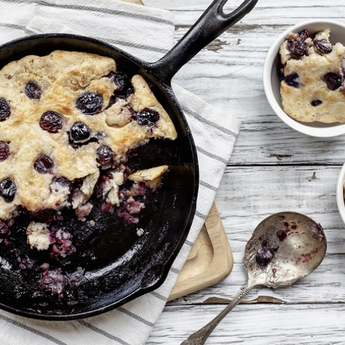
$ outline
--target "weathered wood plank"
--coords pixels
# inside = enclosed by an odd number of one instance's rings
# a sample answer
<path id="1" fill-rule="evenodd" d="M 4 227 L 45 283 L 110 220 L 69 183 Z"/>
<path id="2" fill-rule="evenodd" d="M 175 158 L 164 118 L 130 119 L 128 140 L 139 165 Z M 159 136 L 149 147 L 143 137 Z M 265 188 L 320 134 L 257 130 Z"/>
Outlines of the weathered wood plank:
<path id="1" fill-rule="evenodd" d="M 273 305 L 269 304 L 237 306 L 218 326 L 207 342 L 207 344 L 222 345 L 236 344 L 257 345 L 277 344 L 281 345 L 304 344 L 344 344 L 343 332 L 338 330 L 343 329 L 343 315 L 345 311 L 345 305 L 336 303 L 324 305 Z M 193 331 L 199 328 L 221 311 L 224 306 L 210 306 L 206 308 L 202 306 L 180 307 L 168 307 L 159 320 L 151 336 L 147 345 L 174 345 L 179 344 Z"/>
<path id="2" fill-rule="evenodd" d="M 325 260 L 316 271 L 293 286 L 275 291 L 266 288 L 253 290 L 246 300 L 260 303 L 238 305 L 218 327 L 207 344 L 318 344 L 343 344 L 343 326 L 341 321 L 345 306 L 345 227 L 338 213 L 335 196 L 336 183 L 340 169 L 345 160 L 345 136 L 331 139 L 311 138 L 290 129 L 274 114 L 265 97 L 262 81 L 263 66 L 268 49 L 279 34 L 295 23 L 313 18 L 332 19 L 344 22 L 345 12 L 345 3 L 335 0 L 326 1 L 321 0 L 309 1 L 291 0 L 287 3 L 274 0 L 260 0 L 253 11 L 202 51 L 179 71 L 174 81 L 217 107 L 228 110 L 230 115 L 235 114 L 242 122 L 241 131 L 216 198 L 216 203 L 234 255 L 234 266 L 231 274 L 219 284 L 169 303 L 154 328 L 148 344 L 179 344 L 193 331 L 202 326 L 218 313 L 246 281 L 246 274 L 242 261 L 244 247 L 256 225 L 269 214 L 284 210 L 292 210 L 307 214 L 323 225 L 328 241 L 328 247 Z M 176 26 L 175 41 L 179 40 L 182 36 L 208 6 L 212 0 L 189 1 L 181 0 L 144 0 L 146 6 L 160 7 L 174 12 Z M 227 10 L 240 4 L 241 0 L 229 0 L 226 6 Z M 265 295 L 271 302 L 283 300 L 284 304 L 263 303 Z"/>
<path id="3" fill-rule="evenodd" d="M 245 245 L 257 224 L 267 216 L 276 212 L 285 211 L 294 211 L 306 214 L 322 225 L 325 231 L 328 243 L 327 254 L 323 263 L 313 274 L 302 280 L 295 286 L 275 292 L 268 289 L 258 293 L 276 297 L 290 303 L 299 302 L 316 302 L 345 300 L 345 290 L 342 285 L 345 281 L 345 267 L 336 263 L 345 260 L 344 245 L 345 227 L 338 213 L 335 197 L 335 186 L 339 171 L 338 167 L 318 166 L 313 167 L 307 166 L 268 166 L 266 167 L 228 167 L 222 181 L 222 188 L 217 192 L 216 200 L 224 226 L 230 242 L 234 258 L 234 266 L 231 275 L 215 286 L 185 297 L 175 303 L 200 303 L 215 296 L 231 299 L 246 280 L 246 274 L 242 260 Z"/>

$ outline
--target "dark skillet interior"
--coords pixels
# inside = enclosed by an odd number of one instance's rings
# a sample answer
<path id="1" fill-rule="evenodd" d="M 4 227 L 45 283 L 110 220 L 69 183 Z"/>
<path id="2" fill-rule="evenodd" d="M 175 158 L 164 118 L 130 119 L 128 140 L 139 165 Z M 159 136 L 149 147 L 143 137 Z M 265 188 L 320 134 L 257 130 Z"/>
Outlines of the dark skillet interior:
<path id="1" fill-rule="evenodd" d="M 162 284 L 188 233 L 195 210 L 198 181 L 198 164 L 194 145 L 189 129 L 171 90 L 169 85 L 163 85 L 146 72 L 144 63 L 106 44 L 92 39 L 71 35 L 38 35 L 12 42 L 0 48 L 0 68 L 12 61 L 27 55 L 46 55 L 57 49 L 89 52 L 114 58 L 118 64 L 118 68 L 124 70 L 130 75 L 137 73 L 143 75 L 150 84 L 155 95 L 171 116 L 178 133 L 178 139 L 174 141 L 155 140 L 133 152 L 129 161 L 131 167 L 141 169 L 163 164 L 169 164 L 169 173 L 164 177 L 161 189 L 157 193 L 150 195 L 145 209 L 141 210 L 139 224 L 129 225 L 115 216 L 101 214 L 100 206 L 94 205 L 91 217 L 98 220 L 93 228 L 70 217 L 69 230 L 73 236 L 73 242 L 77 250 L 74 254 L 62 260 L 63 268 L 69 275 L 69 284 L 64 296 L 60 298 L 37 290 L 36 282 L 40 270 L 21 270 L 17 268 L 13 255 L 0 249 L 0 307 L 18 314 L 31 317 L 56 320 L 80 318 L 94 315 L 118 306 L 156 288 Z M 12 232 L 10 240 L 14 249 L 20 251 L 22 257 L 35 255 L 35 259 L 40 260 L 40 253 L 29 249 L 26 243 L 25 229 L 29 220 L 22 216 Z M 138 228 L 144 229 L 144 235 L 139 237 L 136 232 Z M 6 261 L 13 266 L 9 270 Z M 82 269 L 85 274 L 79 275 Z"/>

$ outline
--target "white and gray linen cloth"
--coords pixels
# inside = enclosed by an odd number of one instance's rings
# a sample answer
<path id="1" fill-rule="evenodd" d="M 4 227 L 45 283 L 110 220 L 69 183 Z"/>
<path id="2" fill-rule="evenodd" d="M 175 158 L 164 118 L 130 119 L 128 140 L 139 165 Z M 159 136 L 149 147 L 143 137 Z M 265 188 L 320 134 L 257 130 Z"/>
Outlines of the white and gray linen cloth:
<path id="1" fill-rule="evenodd" d="M 0 345 L 47 345 L 51 344 L 86 345 L 100 344 L 105 345 L 136 345 L 145 344 L 157 320 L 161 314 L 179 273 L 202 226 L 211 207 L 239 131 L 240 123 L 232 113 L 217 109 L 176 84 L 173 87 L 187 119 L 196 144 L 200 168 L 200 183 L 196 214 L 188 237 L 172 267 L 164 284 L 156 290 L 134 300 L 112 311 L 86 319 L 71 321 L 51 321 L 33 320 L 0 310 Z M 31 34 L 58 32 L 79 34 L 99 39 L 114 45 L 146 61 L 156 61 L 174 45 L 174 20 L 170 11 L 111 0 L 0 0 L 0 44 Z"/>

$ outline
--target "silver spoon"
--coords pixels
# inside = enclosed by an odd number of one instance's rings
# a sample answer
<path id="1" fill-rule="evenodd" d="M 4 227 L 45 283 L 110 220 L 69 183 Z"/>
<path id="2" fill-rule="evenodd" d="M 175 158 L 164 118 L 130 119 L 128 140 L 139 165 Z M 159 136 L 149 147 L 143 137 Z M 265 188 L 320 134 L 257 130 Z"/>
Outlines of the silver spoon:
<path id="1" fill-rule="evenodd" d="M 210 322 L 199 330 L 194 333 L 181 343 L 181 345 L 200 345 L 204 344 L 208 337 L 225 316 L 256 286 L 266 286 L 274 289 L 280 287 L 291 285 L 299 279 L 306 276 L 316 269 L 322 261 L 326 253 L 327 243 L 322 227 L 307 216 L 293 212 L 282 212 L 270 216 L 265 219 L 256 227 L 251 238 L 246 245 L 243 261 L 248 273 L 248 281 L 240 290 L 236 296 L 223 311 Z"/>

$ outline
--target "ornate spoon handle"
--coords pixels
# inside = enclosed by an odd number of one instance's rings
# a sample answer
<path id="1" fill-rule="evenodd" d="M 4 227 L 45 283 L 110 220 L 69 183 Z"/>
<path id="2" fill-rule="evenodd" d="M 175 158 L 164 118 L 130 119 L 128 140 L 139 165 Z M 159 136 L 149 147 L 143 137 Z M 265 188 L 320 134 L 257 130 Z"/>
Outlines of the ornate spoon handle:
<path id="1" fill-rule="evenodd" d="M 222 320 L 252 289 L 253 285 L 248 281 L 246 285 L 241 288 L 239 292 L 235 297 L 222 312 L 217 315 L 214 319 L 197 331 L 189 336 L 186 340 L 181 343 L 181 345 L 200 345 L 204 344 L 209 336 L 212 332 Z"/>

